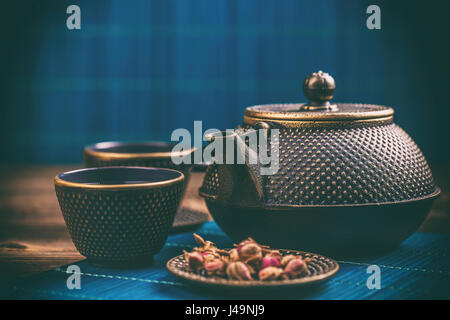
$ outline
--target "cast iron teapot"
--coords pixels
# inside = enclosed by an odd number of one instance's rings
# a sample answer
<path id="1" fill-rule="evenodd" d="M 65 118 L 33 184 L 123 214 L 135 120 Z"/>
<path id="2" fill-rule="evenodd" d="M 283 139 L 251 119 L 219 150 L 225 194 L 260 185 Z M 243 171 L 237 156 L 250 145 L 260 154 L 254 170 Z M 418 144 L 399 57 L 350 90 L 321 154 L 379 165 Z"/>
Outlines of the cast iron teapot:
<path id="1" fill-rule="evenodd" d="M 394 109 L 385 106 L 365 104 L 335 103 L 331 102 L 335 89 L 335 80 L 328 74 L 320 71 L 311 74 L 303 82 L 303 92 L 310 102 L 298 104 L 259 105 L 246 108 L 241 129 L 278 129 L 278 171 L 268 175 L 261 175 L 261 164 L 243 164 L 213 163 L 207 169 L 203 184 L 199 191 L 218 225 L 236 242 L 251 236 L 257 241 L 275 247 L 336 253 L 371 253 L 375 250 L 390 248 L 399 244 L 417 230 L 426 217 L 434 200 L 441 192 L 434 182 L 431 171 L 420 149 L 406 132 L 393 122 Z M 224 136 L 234 140 L 237 147 L 245 149 L 247 154 L 253 152 L 238 134 Z M 274 144 L 267 133 L 269 144 Z"/>

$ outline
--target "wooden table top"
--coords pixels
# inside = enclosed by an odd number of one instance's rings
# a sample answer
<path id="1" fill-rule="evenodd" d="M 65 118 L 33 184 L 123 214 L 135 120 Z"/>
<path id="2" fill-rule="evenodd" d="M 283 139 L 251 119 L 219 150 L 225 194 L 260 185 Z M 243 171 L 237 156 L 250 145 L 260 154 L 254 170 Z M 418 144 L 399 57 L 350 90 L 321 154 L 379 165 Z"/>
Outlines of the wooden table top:
<path id="1" fill-rule="evenodd" d="M 83 259 L 73 245 L 61 214 L 54 191 L 53 178 L 57 173 L 74 169 L 80 166 L 36 166 L 20 167 L 2 166 L 0 172 L 0 281 L 6 281 L 51 269 Z M 442 190 L 441 196 L 435 203 L 429 216 L 421 227 L 419 231 L 450 233 L 450 165 L 433 168 L 435 177 Z M 197 191 L 201 184 L 204 173 L 194 172 L 188 186 L 182 205 L 198 211 L 207 213 L 207 209 L 203 199 L 199 197 Z"/>
<path id="2" fill-rule="evenodd" d="M 72 242 L 60 210 L 54 189 L 53 179 L 56 174 L 78 168 L 79 166 L 35 166 L 31 167 L 1 167 L 0 186 L 0 281 L 7 280 L 40 272 L 77 261 L 84 258 L 78 252 Z M 201 184 L 204 173 L 193 172 L 181 205 L 193 210 L 209 214 L 203 199 L 199 197 L 197 191 Z"/>

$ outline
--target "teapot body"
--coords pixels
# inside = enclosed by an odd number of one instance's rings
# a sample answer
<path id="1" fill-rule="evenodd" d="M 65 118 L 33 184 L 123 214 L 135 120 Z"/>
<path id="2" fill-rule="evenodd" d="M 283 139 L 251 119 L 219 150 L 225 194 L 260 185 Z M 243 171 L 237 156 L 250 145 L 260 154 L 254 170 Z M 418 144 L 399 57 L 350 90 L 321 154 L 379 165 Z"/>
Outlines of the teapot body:
<path id="1" fill-rule="evenodd" d="M 218 225 L 234 240 L 238 242 L 250 236 L 262 243 L 282 248 L 317 251 L 336 254 L 343 253 L 370 254 L 399 244 L 417 230 L 428 214 L 434 200 L 439 196 L 440 190 L 435 184 L 428 164 L 421 150 L 407 133 L 393 122 L 393 109 L 385 106 L 354 104 L 331 104 L 327 99 L 332 97 L 335 82 L 321 72 L 312 74 L 313 79 L 306 78 L 304 86 L 305 94 L 316 99 L 313 103 L 299 104 L 265 105 L 247 108 L 240 128 L 253 129 L 277 130 L 278 170 L 269 175 L 260 175 L 253 165 L 246 164 L 211 164 L 207 169 L 203 184 L 199 191 Z"/>
<path id="2" fill-rule="evenodd" d="M 439 189 L 435 186 L 430 169 L 420 149 L 406 132 L 390 120 L 381 122 L 340 124 L 325 124 L 318 126 L 270 124 L 279 130 L 279 170 L 273 175 L 262 176 L 260 181 L 263 195 L 260 200 L 254 188 L 255 183 L 245 165 L 213 164 L 208 167 L 200 193 L 205 199 L 210 212 L 219 226 L 236 242 L 250 236 L 258 241 L 277 247 L 325 252 L 372 252 L 397 245 L 417 230 L 426 217 L 434 199 L 439 195 Z M 242 127 L 250 128 L 256 126 L 243 122 Z"/>
<path id="3" fill-rule="evenodd" d="M 383 123 L 364 123 L 335 126 L 325 125 L 313 128 L 300 126 L 294 127 L 276 126 L 279 131 L 279 170 L 272 175 L 261 176 L 263 194 L 262 205 L 266 207 L 280 207 L 354 205 L 377 204 L 417 200 L 427 197 L 437 191 L 429 166 L 421 150 L 406 132 L 390 120 Z M 245 179 L 245 169 L 232 186 L 232 172 L 243 170 L 237 165 L 213 165 L 206 175 L 200 194 L 208 198 L 216 198 L 222 188 L 245 188 L 253 189 L 251 179 Z M 220 185 L 220 180 L 228 180 L 224 185 Z M 243 123 L 247 129 L 253 126 Z M 238 194 L 246 194 L 241 190 Z"/>

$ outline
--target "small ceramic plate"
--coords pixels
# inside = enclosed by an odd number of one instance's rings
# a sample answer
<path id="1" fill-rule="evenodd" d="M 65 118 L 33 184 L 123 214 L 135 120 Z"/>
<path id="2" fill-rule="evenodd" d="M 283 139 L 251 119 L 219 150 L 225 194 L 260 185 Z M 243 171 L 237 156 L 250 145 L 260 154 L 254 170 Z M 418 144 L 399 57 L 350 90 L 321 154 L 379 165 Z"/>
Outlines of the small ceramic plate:
<path id="1" fill-rule="evenodd" d="M 337 273 L 339 269 L 339 264 L 333 259 L 313 253 L 309 253 L 301 251 L 280 249 L 281 255 L 286 255 L 291 254 L 300 256 L 303 258 L 309 258 L 312 260 L 308 264 L 308 274 L 300 278 L 295 279 L 283 280 L 262 281 L 258 280 L 246 281 L 229 280 L 216 276 L 206 276 L 190 271 L 185 260 L 184 254 L 177 256 L 169 260 L 166 265 L 167 269 L 173 274 L 181 279 L 196 285 L 230 289 L 237 288 L 284 288 L 299 287 L 308 285 L 317 284 L 328 279 Z"/>

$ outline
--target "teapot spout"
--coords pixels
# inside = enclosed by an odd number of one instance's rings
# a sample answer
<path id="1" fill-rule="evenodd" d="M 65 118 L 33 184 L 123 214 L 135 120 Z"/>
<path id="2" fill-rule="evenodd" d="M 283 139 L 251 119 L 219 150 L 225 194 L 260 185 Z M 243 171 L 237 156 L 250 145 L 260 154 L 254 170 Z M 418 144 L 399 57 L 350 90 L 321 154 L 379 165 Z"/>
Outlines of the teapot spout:
<path id="1" fill-rule="evenodd" d="M 264 203 L 263 182 L 263 178 L 261 175 L 261 167 L 257 152 L 247 145 L 246 140 L 246 135 L 234 130 L 229 130 L 225 131 L 218 131 L 212 134 L 206 135 L 210 143 L 205 149 L 205 154 L 211 154 L 212 163 L 208 168 L 203 185 L 199 191 L 201 196 L 214 201 L 232 203 L 236 205 L 243 205 L 260 206 Z M 215 181 L 217 182 L 214 189 L 208 186 Z"/>
<path id="2" fill-rule="evenodd" d="M 237 153 L 243 155 L 246 169 L 253 183 L 254 190 L 255 190 L 259 201 L 263 201 L 264 196 L 263 189 L 263 179 L 261 173 L 261 165 L 260 160 L 258 154 L 256 150 L 248 146 L 245 141 L 245 136 L 236 135 L 236 139 Z"/>

